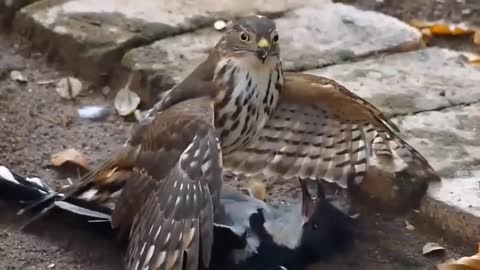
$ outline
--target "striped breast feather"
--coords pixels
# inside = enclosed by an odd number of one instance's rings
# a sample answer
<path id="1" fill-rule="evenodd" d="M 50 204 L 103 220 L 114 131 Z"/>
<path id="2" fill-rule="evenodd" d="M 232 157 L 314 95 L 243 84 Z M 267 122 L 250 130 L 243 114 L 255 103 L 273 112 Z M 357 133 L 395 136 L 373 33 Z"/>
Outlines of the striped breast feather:
<path id="1" fill-rule="evenodd" d="M 438 179 L 437 175 L 422 155 L 396 134 L 397 127 L 372 105 L 354 94 L 334 81 L 321 77 L 304 74 L 286 73 L 285 87 L 282 91 L 279 103 L 265 126 L 260 132 L 258 139 L 243 149 L 224 155 L 224 165 L 226 170 L 238 175 L 290 178 L 294 177 L 309 178 L 321 178 L 327 181 L 336 183 L 342 187 L 347 187 L 350 183 L 361 184 L 370 166 L 375 166 L 383 170 L 394 173 L 403 170 L 412 170 L 414 176 L 424 179 Z"/>

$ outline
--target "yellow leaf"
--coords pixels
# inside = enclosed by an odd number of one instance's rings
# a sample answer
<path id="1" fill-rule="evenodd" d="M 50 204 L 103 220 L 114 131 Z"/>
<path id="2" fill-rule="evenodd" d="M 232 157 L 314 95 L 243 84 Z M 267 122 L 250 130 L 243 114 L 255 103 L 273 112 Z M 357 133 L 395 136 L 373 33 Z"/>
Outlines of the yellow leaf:
<path id="1" fill-rule="evenodd" d="M 477 65 L 480 66 L 480 58 L 472 60 L 469 61 L 469 63 L 473 65 Z"/>
<path id="2" fill-rule="evenodd" d="M 475 32 L 475 30 L 469 27 L 463 23 L 457 24 L 452 24 L 441 21 L 433 22 L 428 22 L 414 19 L 410 21 L 410 25 L 418 29 L 425 35 L 450 35 L 454 36 L 461 35 L 467 35 L 471 34 Z"/>

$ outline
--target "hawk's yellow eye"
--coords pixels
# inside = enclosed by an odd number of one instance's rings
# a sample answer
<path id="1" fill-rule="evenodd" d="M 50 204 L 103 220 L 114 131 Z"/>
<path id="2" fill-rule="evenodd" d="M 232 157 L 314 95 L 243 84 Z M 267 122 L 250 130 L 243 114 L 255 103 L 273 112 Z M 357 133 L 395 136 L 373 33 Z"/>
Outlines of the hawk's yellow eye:
<path id="1" fill-rule="evenodd" d="M 248 42 L 250 39 L 249 35 L 247 33 L 243 32 L 241 32 L 240 35 L 240 40 L 244 42 Z"/>

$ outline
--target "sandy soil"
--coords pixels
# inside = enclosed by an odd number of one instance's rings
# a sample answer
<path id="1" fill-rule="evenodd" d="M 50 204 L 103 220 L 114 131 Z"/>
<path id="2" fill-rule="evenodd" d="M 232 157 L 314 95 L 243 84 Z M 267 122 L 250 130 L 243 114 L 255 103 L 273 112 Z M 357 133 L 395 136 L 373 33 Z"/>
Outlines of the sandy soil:
<path id="1" fill-rule="evenodd" d="M 55 84 L 37 84 L 41 81 L 60 78 L 65 75 L 46 66 L 41 55 L 27 55 L 8 42 L 8 37 L 0 34 L 0 164 L 16 169 L 17 173 L 40 176 L 55 187 L 67 184 L 66 177 L 71 177 L 74 182 L 77 175 L 58 171 L 50 167 L 48 161 L 51 154 L 66 148 L 73 147 L 86 153 L 91 159 L 92 164 L 105 157 L 124 142 L 131 123 L 117 117 L 111 104 L 112 97 L 97 89 L 87 87 L 75 101 L 62 100 L 55 91 Z M 18 270 L 49 269 L 65 269 L 106 270 L 121 269 L 122 261 L 122 250 L 110 234 L 100 231 L 91 230 L 70 216 L 53 215 L 23 231 L 13 230 L 4 231 L 7 225 L 19 220 L 13 215 L 17 209 L 13 206 L 0 202 L 0 269 Z M 369 212 L 363 214 L 362 234 L 353 253 L 342 257 L 327 265 L 323 265 L 320 269 L 434 269 L 432 261 L 422 256 L 421 251 L 424 244 L 431 241 L 439 243 L 448 249 L 447 255 L 455 257 L 474 254 L 475 243 L 462 244 L 452 241 L 432 232 L 426 224 L 418 224 L 411 222 L 418 228 L 412 231 L 406 229 L 404 216 L 389 217 L 383 214 Z M 79 119 L 76 114 L 76 109 L 84 105 L 102 105 L 110 108 L 112 112 L 108 118 L 102 121 L 95 122 Z M 12 69 L 21 71 L 28 79 L 28 83 L 20 83 L 10 80 L 8 73 Z M 294 187 L 282 186 L 282 191 L 290 190 Z M 273 189 L 273 195 L 284 192 Z"/>

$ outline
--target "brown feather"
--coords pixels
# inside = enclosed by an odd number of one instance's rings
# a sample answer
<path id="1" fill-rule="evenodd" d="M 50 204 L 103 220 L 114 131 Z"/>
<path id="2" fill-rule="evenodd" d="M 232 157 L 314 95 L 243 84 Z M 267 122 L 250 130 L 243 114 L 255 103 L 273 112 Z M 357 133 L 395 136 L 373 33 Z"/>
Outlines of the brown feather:
<path id="1" fill-rule="evenodd" d="M 364 180 L 369 165 L 383 166 L 388 163 L 390 168 L 382 167 L 394 173 L 403 168 L 414 169 L 415 175 L 422 179 L 438 179 L 436 173 L 422 156 L 395 133 L 399 129 L 380 111 L 371 104 L 349 91 L 344 87 L 332 80 L 308 74 L 285 73 L 285 85 L 282 90 L 279 103 L 255 141 L 243 149 L 223 155 L 226 170 L 241 175 L 291 178 L 295 177 L 308 178 L 319 178 L 336 183 L 342 187 L 346 187 L 351 183 L 359 184 Z M 379 164 L 381 160 L 384 164 Z"/>
<path id="2" fill-rule="evenodd" d="M 142 132 L 140 148 L 134 162 L 131 176 L 124 188 L 112 216 L 112 226 L 117 228 L 125 237 L 130 230 L 130 241 L 128 251 L 128 269 L 161 269 L 182 269 L 183 265 L 188 270 L 196 270 L 200 260 L 206 267 L 210 259 L 210 252 L 213 239 L 213 216 L 219 200 L 219 193 L 223 182 L 221 155 L 213 123 L 213 101 L 207 97 L 188 100 L 175 105 L 164 111 Z"/>

